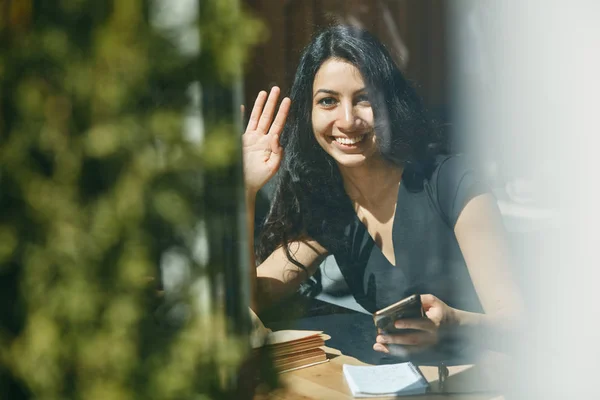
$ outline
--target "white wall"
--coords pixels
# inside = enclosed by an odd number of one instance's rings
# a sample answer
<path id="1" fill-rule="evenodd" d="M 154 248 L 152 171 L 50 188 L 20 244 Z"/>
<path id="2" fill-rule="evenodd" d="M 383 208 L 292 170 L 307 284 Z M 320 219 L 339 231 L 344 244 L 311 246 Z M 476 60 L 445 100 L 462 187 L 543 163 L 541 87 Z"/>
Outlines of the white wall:
<path id="1" fill-rule="evenodd" d="M 459 106 L 460 125 L 468 135 L 470 144 L 483 153 L 494 154 L 504 160 L 513 175 L 527 176 L 535 186 L 539 200 L 556 210 L 555 226 L 535 247 L 525 284 L 531 324 L 519 340 L 520 358 L 515 364 L 517 381 L 511 383 L 520 398 L 586 398 L 598 398 L 597 381 L 600 358 L 600 239 L 600 202 L 597 184 L 597 164 L 600 130 L 598 126 L 600 82 L 600 25 L 598 19 L 600 4 L 596 1 L 505 0 L 501 1 L 454 1 L 454 37 L 460 57 L 455 60 L 456 76 L 460 78 L 454 94 Z"/>

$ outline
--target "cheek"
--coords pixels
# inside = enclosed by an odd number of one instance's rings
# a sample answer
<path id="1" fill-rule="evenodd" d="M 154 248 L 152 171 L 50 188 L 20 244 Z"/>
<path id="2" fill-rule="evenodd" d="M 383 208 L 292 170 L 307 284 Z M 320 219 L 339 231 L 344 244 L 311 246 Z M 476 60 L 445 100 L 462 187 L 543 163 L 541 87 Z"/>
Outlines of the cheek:
<path id="1" fill-rule="evenodd" d="M 359 115 L 360 119 L 370 126 L 374 126 L 374 116 L 372 108 L 368 107 L 370 108 L 365 108 L 361 110 Z"/>
<path id="2" fill-rule="evenodd" d="M 327 126 L 327 122 L 323 115 L 317 112 L 313 112 L 311 119 L 312 119 L 312 125 L 313 131 L 316 136 L 319 136 L 326 130 Z"/>

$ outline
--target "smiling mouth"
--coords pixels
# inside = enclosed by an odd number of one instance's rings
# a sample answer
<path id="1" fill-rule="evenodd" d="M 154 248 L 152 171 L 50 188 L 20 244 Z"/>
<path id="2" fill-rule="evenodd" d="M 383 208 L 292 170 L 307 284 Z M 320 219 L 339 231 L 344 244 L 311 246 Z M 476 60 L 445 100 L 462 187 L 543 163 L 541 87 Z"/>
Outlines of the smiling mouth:
<path id="1" fill-rule="evenodd" d="M 346 146 L 352 146 L 356 145 L 361 142 L 370 134 L 366 133 L 352 138 L 344 137 L 333 137 L 333 138 L 336 142 Z"/>

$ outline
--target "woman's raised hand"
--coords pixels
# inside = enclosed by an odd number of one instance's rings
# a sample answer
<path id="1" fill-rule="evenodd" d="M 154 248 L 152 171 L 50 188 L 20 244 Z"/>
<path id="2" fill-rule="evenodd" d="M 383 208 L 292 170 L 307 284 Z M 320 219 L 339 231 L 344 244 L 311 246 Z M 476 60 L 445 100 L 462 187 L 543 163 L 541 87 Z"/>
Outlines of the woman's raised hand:
<path id="1" fill-rule="evenodd" d="M 291 100 L 287 97 L 283 99 L 275 116 L 280 91 L 279 87 L 273 87 L 268 95 L 265 91 L 261 91 L 258 95 L 251 113 L 247 127 L 243 137 L 243 154 L 244 178 L 247 194 L 255 195 L 278 170 L 283 154 L 283 150 L 279 143 L 279 136 L 283 129 L 290 108 Z"/>

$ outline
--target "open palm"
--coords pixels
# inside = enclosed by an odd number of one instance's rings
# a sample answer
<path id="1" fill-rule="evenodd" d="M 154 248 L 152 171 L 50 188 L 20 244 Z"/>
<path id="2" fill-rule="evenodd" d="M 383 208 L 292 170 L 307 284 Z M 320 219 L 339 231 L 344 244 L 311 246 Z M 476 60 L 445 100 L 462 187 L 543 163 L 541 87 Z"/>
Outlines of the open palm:
<path id="1" fill-rule="evenodd" d="M 279 136 L 283 129 L 289 110 L 291 102 L 289 98 L 284 98 L 275 117 L 275 110 L 277 106 L 280 91 L 279 87 L 273 87 L 268 95 L 262 90 L 258 95 L 251 113 L 246 131 L 243 135 L 243 152 L 244 178 L 247 192 L 255 195 L 278 170 L 283 154 L 283 150 L 279 143 Z"/>

